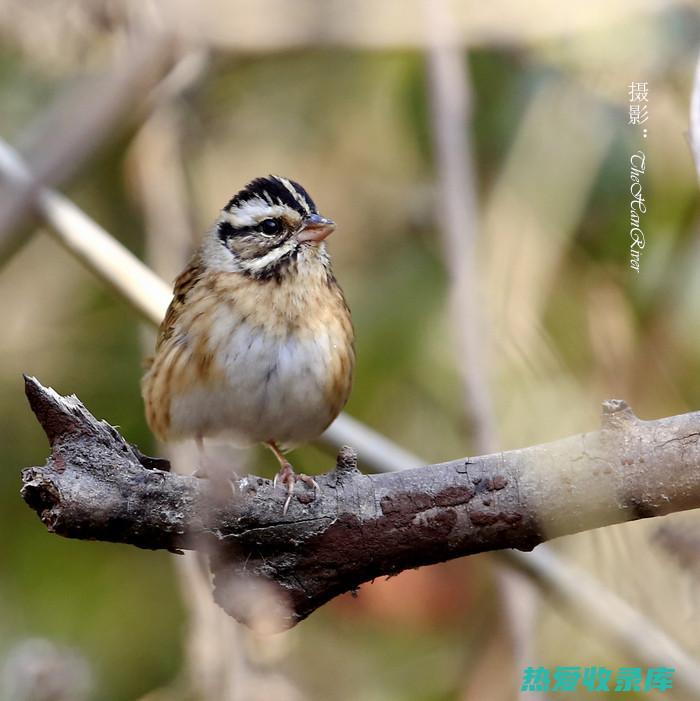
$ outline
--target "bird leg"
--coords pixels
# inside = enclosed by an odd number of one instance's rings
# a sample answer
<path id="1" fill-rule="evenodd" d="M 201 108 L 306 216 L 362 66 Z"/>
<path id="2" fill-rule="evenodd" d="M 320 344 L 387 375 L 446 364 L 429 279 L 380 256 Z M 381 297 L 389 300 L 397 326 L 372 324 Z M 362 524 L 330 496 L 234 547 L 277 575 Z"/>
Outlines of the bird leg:
<path id="1" fill-rule="evenodd" d="M 203 437 L 198 434 L 195 438 L 198 454 L 198 468 L 194 471 L 193 476 L 211 480 L 211 484 L 223 490 L 228 488 L 234 497 L 236 494 L 236 484 L 234 479 L 237 475 L 234 471 L 223 473 L 221 469 L 216 469 L 216 460 L 205 450 Z"/>
<path id="2" fill-rule="evenodd" d="M 297 480 L 301 481 L 316 491 L 320 490 L 318 483 L 311 477 L 302 473 L 296 474 L 291 464 L 286 458 L 274 441 L 268 441 L 266 444 L 274 454 L 280 464 L 280 471 L 274 476 L 273 487 L 279 482 L 287 489 L 287 497 L 283 509 L 283 514 L 286 514 L 293 494 L 294 486 Z"/>
<path id="3" fill-rule="evenodd" d="M 198 456 L 198 466 L 192 475 L 199 478 L 209 478 L 209 472 L 206 467 L 207 457 L 204 447 L 203 437 L 198 433 L 195 438 Z"/>

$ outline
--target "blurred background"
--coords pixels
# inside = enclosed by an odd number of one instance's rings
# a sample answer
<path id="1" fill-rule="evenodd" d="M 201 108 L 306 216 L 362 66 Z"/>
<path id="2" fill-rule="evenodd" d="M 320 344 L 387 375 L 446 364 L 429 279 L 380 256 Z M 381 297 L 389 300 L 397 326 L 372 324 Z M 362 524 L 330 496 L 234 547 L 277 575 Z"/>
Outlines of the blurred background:
<path id="1" fill-rule="evenodd" d="M 170 283 L 230 195 L 254 177 L 274 172 L 300 181 L 339 229 L 329 242 L 335 270 L 353 310 L 359 365 L 348 412 L 429 462 L 543 442 L 596 428 L 602 399 L 624 397 L 640 417 L 650 419 L 700 408 L 700 200 L 688 135 L 688 112 L 700 39 L 700 12 L 692 0 L 424 2 L 417 0 L 128 2 L 115 0 L 0 0 L 0 137 L 21 152 L 38 180 L 61 191 Z M 67 250 L 32 208 L 31 191 L 10 185 L 0 169 L 0 699 L 11 701 L 210 701 L 248 699 L 348 699 L 428 701 L 517 698 L 524 665 L 649 666 L 587 626 L 491 555 L 475 556 L 362 586 L 357 597 L 340 597 L 290 632 L 269 639 L 244 631 L 212 605 L 201 572 L 174 555 L 52 537 L 19 498 L 20 468 L 44 463 L 49 448 L 23 397 L 22 371 L 63 393 L 76 393 L 97 417 L 109 420 L 145 451 L 160 452 L 145 424 L 139 386 L 143 357 L 152 351 L 153 329 Z M 562 558 L 589 572 L 700 660 L 696 590 L 700 564 L 700 521 L 691 512 L 567 537 L 552 544 Z M 638 274 L 629 266 L 629 158 L 639 148 L 647 153 L 645 243 Z M 315 473 L 332 466 L 333 449 L 319 445 L 299 449 L 292 458 L 297 470 Z M 647 122 L 629 125 L 630 82 L 648 82 Z M 269 454 L 254 452 L 232 456 L 241 471 L 273 474 Z M 700 698 L 689 691 L 671 691 L 668 698 Z"/>

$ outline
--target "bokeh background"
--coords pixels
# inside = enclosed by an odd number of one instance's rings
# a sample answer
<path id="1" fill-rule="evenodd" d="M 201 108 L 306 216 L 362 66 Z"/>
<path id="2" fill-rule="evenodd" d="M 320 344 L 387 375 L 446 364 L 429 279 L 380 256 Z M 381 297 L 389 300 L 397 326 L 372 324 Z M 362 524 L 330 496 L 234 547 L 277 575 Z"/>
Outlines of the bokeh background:
<path id="1" fill-rule="evenodd" d="M 623 396 L 644 419 L 700 408 L 700 213 L 697 178 L 688 139 L 688 112 L 700 39 L 700 11 L 691 0 L 614 0 L 587 2 L 420 2 L 416 0 L 129 2 L 98 0 L 0 0 L 0 137 L 21 151 L 40 180 L 59 189 L 169 281 L 233 193 L 253 177 L 275 172 L 301 181 L 339 229 L 329 242 L 335 269 L 354 313 L 359 363 L 348 412 L 430 462 L 478 453 L 473 407 L 465 406 L 459 326 L 464 321 L 452 306 L 445 221 L 429 58 L 435 41 L 430 14 L 441 12 L 443 37 L 461 58 L 454 95 L 467 94 L 471 108 L 462 126 L 472 145 L 464 164 L 473 176 L 474 204 L 464 225 L 476 237 L 471 294 L 481 315 L 480 375 L 491 396 L 498 448 L 514 448 L 596 428 L 602 399 Z M 33 374 L 62 393 L 76 393 L 97 417 L 104 417 L 145 450 L 158 451 L 144 421 L 138 381 L 154 335 L 133 311 L 60 244 L 20 194 L 0 178 L 0 661 L 3 700 L 204 701 L 281 698 L 433 701 L 516 698 L 523 662 L 539 665 L 641 666 L 637 661 L 522 582 L 512 587 L 501 563 L 488 554 L 403 574 L 331 603 L 289 633 L 268 640 L 245 632 L 200 600 L 176 556 L 101 543 L 75 542 L 51 536 L 19 498 L 20 468 L 43 463 L 49 448 L 24 399 L 21 372 Z M 700 522 L 690 513 L 563 538 L 554 545 L 564 558 L 587 569 L 700 659 L 696 593 L 700 559 Z M 647 153 L 645 235 L 639 275 L 629 268 L 629 156 L 640 147 Z M 627 123 L 631 82 L 649 82 L 647 131 Z M 332 453 L 321 445 L 297 450 L 294 466 L 311 474 L 331 467 Z M 246 470 L 271 475 L 270 456 L 255 452 L 234 457 Z"/>

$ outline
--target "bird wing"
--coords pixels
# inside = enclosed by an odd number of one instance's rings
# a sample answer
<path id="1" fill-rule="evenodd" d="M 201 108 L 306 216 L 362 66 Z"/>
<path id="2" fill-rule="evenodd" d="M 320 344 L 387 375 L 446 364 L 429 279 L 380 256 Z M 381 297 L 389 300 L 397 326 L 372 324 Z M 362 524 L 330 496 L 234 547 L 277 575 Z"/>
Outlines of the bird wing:
<path id="1" fill-rule="evenodd" d="M 185 304 L 189 293 L 204 275 L 205 269 L 198 254 L 195 254 L 186 267 L 175 280 L 172 299 L 159 329 L 158 339 L 156 345 L 156 354 L 160 348 L 173 334 L 177 321 Z"/>

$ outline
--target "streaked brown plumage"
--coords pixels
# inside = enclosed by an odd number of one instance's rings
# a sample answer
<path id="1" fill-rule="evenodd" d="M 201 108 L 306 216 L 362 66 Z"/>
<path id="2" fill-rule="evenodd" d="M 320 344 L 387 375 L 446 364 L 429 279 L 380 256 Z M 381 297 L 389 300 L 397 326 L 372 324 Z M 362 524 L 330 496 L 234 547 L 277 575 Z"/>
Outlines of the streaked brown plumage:
<path id="1" fill-rule="evenodd" d="M 173 299 L 161 326 L 154 359 L 142 382 L 148 425 L 161 440 L 226 435 L 238 444 L 267 443 L 281 462 L 280 477 L 291 495 L 295 476 L 277 446 L 290 447 L 314 439 L 334 420 L 348 399 L 354 367 L 353 331 L 349 312 L 341 290 L 332 273 L 324 241 L 335 225 L 319 216 L 311 199 L 301 185 L 272 176 L 251 182 L 231 200 L 193 258 L 175 282 Z"/>

